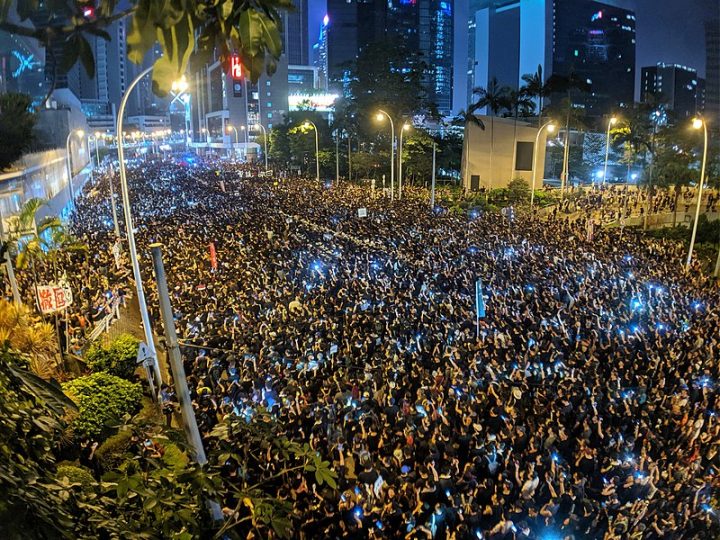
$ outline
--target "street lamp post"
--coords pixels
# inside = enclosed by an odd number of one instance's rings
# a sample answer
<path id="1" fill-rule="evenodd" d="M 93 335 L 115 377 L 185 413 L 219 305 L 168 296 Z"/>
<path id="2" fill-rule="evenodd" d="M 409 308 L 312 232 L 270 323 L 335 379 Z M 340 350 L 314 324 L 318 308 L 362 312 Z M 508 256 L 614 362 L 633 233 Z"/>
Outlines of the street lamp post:
<path id="1" fill-rule="evenodd" d="M 153 360 L 153 364 L 158 392 L 162 383 L 162 379 L 153 337 L 142 281 L 134 236 L 134 229 L 129 192 L 124 161 L 123 120 L 125 109 L 129 95 L 142 78 L 152 70 L 152 66 L 140 73 L 129 85 L 122 98 L 118 112 L 116 132 L 118 137 L 118 157 L 123 207 L 125 219 L 127 240 L 138 297 L 139 308 L 144 328 L 146 343 Z"/>
<path id="2" fill-rule="evenodd" d="M 268 164 L 267 141 L 267 132 L 264 126 L 260 123 L 256 123 L 255 128 L 261 130 L 263 134 L 264 148 L 264 154 L 265 172 L 269 171 L 268 170 Z"/>
<path id="3" fill-rule="evenodd" d="M 542 126 L 538 131 L 536 138 L 534 147 L 533 164 L 533 177 L 532 182 L 531 193 L 530 210 L 532 211 L 534 203 L 535 189 L 536 184 L 537 168 L 537 160 L 538 148 L 540 136 L 543 130 L 547 128 L 548 133 L 554 133 L 556 126 L 551 120 Z"/>
<path id="4" fill-rule="evenodd" d="M 342 130 L 338 128 L 337 130 L 336 128 L 336 187 L 339 182 L 339 143 Z"/>
<path id="5" fill-rule="evenodd" d="M 692 255 L 696 236 L 701 206 L 706 167 L 708 148 L 708 136 L 707 125 L 704 119 L 697 117 L 693 120 L 692 127 L 697 130 L 703 129 L 704 137 L 704 146 L 702 164 L 698 192 L 698 197 L 692 233 L 689 248 L 686 264 L 686 270 L 689 270 L 692 259 Z"/>
<path id="6" fill-rule="evenodd" d="M 316 159 L 316 179 L 319 183 L 320 179 L 319 152 L 319 142 L 318 131 L 316 125 L 311 121 L 307 120 L 304 122 L 304 126 L 307 130 L 311 125 L 315 132 L 315 139 L 316 153 L 315 151 Z"/>
<path id="7" fill-rule="evenodd" d="M 379 110 L 378 114 L 376 116 L 377 121 L 382 121 L 384 116 L 388 118 L 391 126 L 391 154 L 390 158 L 391 172 L 391 202 L 394 201 L 394 155 L 395 137 L 394 124 L 392 119 L 388 113 L 383 110 Z"/>
<path id="8" fill-rule="evenodd" d="M 81 140 L 84 136 L 84 132 L 81 128 L 76 130 L 71 130 L 68 135 L 66 141 L 66 163 L 68 175 L 68 181 L 70 200 L 71 204 L 74 204 L 74 188 L 72 182 L 73 178 L 72 167 L 72 159 L 70 149 L 70 144 L 73 134 L 77 134 Z"/>
<path id="9" fill-rule="evenodd" d="M 619 120 L 615 117 L 611 117 L 608 122 L 607 130 L 606 135 L 606 148 L 604 165 L 603 180 L 603 186 L 606 182 L 609 155 L 610 133 L 611 127 L 615 125 Z"/>
<path id="10" fill-rule="evenodd" d="M 400 129 L 398 154 L 399 158 L 399 171 L 398 169 L 399 183 L 398 195 L 399 201 L 402 197 L 403 174 L 402 161 L 403 159 L 402 155 L 403 151 L 403 132 L 409 130 L 411 126 L 410 124 L 404 123 Z"/>
<path id="11" fill-rule="evenodd" d="M 236 147 L 239 143 L 239 139 L 237 130 L 233 125 L 229 124 L 226 127 L 227 132 L 228 130 L 228 134 L 232 129 L 235 133 L 235 141 Z"/>

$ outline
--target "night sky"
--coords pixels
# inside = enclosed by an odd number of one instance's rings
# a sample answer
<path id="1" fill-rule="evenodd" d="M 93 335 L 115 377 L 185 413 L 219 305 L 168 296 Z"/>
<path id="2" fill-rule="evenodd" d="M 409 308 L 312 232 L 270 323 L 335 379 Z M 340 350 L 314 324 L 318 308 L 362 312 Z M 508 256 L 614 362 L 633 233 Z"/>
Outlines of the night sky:
<path id="1" fill-rule="evenodd" d="M 704 21 L 711 16 L 720 14 L 720 0 L 609 0 L 605 3 L 636 10 L 637 20 L 637 35 L 636 96 L 638 92 L 641 67 L 655 64 L 659 62 L 676 63 L 697 69 L 702 78 L 705 73 Z M 467 22 L 468 0 L 455 0 L 455 46 L 457 51 L 455 57 L 455 87 L 454 100 L 457 110 L 463 108 L 466 101 L 465 91 L 467 62 L 466 54 L 467 46 Z M 309 0 L 310 12 L 309 26 L 312 44 L 316 41 L 326 4 L 325 0 Z"/>

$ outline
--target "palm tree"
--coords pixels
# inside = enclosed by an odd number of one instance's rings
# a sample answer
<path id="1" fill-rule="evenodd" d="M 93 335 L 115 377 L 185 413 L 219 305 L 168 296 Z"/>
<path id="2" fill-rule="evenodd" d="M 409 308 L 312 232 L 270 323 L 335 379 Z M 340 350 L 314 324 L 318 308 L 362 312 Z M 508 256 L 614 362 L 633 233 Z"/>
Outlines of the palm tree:
<path id="1" fill-rule="evenodd" d="M 468 182 L 466 181 L 467 167 L 468 139 L 468 125 L 474 125 L 484 130 L 485 126 L 481 119 L 474 113 L 478 108 L 477 104 L 471 104 L 467 110 L 461 110 L 451 123 L 454 125 L 462 125 L 464 130 L 463 133 L 463 146 L 461 170 L 461 176 L 466 192 L 468 188 Z"/>
<path id="2" fill-rule="evenodd" d="M 538 69 L 535 73 L 522 75 L 522 79 L 525 84 L 522 88 L 522 90 L 526 96 L 532 99 L 537 99 L 538 121 L 538 127 L 542 126 L 542 117 L 544 101 L 544 98 L 550 95 L 551 88 L 543 78 L 543 72 L 542 65 L 538 65 Z"/>
<path id="3" fill-rule="evenodd" d="M 509 88 L 505 86 L 500 86 L 496 77 L 493 77 L 486 88 L 479 87 L 473 89 L 473 95 L 478 94 L 478 100 L 471 106 L 476 110 L 486 108 L 490 114 L 491 120 L 491 140 L 490 167 L 488 188 L 491 189 L 492 185 L 494 145 L 494 119 L 500 112 L 509 108 L 508 99 Z"/>
<path id="4" fill-rule="evenodd" d="M 39 198 L 32 198 L 23 205 L 18 215 L 10 219 L 9 236 L 11 248 L 16 254 L 16 265 L 19 270 L 30 266 L 36 278 L 36 264 L 48 260 L 52 263 L 55 275 L 57 279 L 57 262 L 61 252 L 65 253 L 71 251 L 85 251 L 87 247 L 75 240 L 69 233 L 58 217 L 47 217 L 37 222 L 37 212 L 48 202 Z"/>

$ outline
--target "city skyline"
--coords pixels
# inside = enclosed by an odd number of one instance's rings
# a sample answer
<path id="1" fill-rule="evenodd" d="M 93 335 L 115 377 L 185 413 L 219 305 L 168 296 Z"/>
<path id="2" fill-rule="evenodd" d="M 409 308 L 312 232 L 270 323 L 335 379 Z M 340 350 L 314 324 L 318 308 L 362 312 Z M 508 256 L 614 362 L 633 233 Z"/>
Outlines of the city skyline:
<path id="1" fill-rule="evenodd" d="M 640 76 L 642 67 L 654 65 L 659 62 L 684 65 L 697 70 L 699 76 L 705 78 L 705 41 L 703 25 L 704 20 L 720 13 L 720 8 L 714 0 L 689 0 L 679 5 L 675 0 L 607 0 L 603 3 L 634 10 L 637 17 L 637 53 L 635 69 L 635 100 L 639 100 Z M 466 83 L 467 59 L 462 52 L 467 50 L 467 24 L 469 0 L 455 0 L 454 9 L 455 41 L 453 107 L 455 111 L 461 110 L 466 102 Z M 317 33 L 326 11 L 326 0 L 309 0 L 309 25 L 311 36 Z M 662 32 L 658 28 L 667 30 Z"/>

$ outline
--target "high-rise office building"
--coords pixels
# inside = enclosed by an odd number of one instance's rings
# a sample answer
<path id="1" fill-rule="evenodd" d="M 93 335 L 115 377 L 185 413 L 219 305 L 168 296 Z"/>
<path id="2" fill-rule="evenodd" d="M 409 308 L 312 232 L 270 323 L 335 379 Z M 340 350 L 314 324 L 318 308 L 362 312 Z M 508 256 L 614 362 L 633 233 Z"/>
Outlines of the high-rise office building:
<path id="1" fill-rule="evenodd" d="M 670 64 L 658 63 L 657 65 L 642 68 L 641 77 L 641 101 L 646 101 L 649 96 L 655 96 L 664 102 L 668 110 L 672 110 L 677 121 L 689 118 L 696 114 L 698 101 L 698 79 L 696 70 L 685 66 Z"/>
<path id="2" fill-rule="evenodd" d="M 451 114 L 453 107 L 453 45 L 454 41 L 453 4 L 451 0 L 444 1 L 438 0 L 420 0 L 420 41 L 419 48 L 429 65 L 430 75 L 427 87 L 430 100 L 437 105 L 439 112 L 444 115 Z"/>
<path id="3" fill-rule="evenodd" d="M 285 49 L 289 64 L 296 65 L 308 65 L 309 61 L 309 45 L 308 40 L 309 36 L 308 27 L 308 0 L 294 0 L 295 10 L 286 12 L 284 24 Z"/>
<path id="4" fill-rule="evenodd" d="M 372 43 L 386 40 L 402 42 L 409 50 L 418 52 L 428 68 L 422 81 L 429 99 L 437 104 L 439 111 L 444 114 L 450 114 L 452 107 L 453 64 L 453 0 L 400 0 L 396 2 L 386 2 L 382 0 L 328 0 L 327 50 L 329 79 L 339 90 L 348 66 L 363 48 Z"/>
<path id="5" fill-rule="evenodd" d="M 320 33 L 318 40 L 313 47 L 313 67 L 317 70 L 318 80 L 318 88 L 328 90 L 329 72 L 328 41 L 328 35 L 329 17 L 326 13 L 322 22 Z"/>
<path id="6" fill-rule="evenodd" d="M 589 116 L 606 115 L 615 108 L 629 106 L 634 100 L 635 40 L 635 16 L 632 11 L 589 0 L 471 0 L 468 25 L 468 101 L 473 102 L 472 88 L 485 87 L 491 79 L 497 78 L 500 84 L 516 89 L 522 85 L 522 75 L 537 72 L 537 67 L 542 65 L 545 79 L 555 75 L 568 76 L 572 74 L 589 85 L 590 92 L 573 94 L 573 106 L 584 109 Z"/>
<path id="7" fill-rule="evenodd" d="M 705 31 L 706 43 L 706 74 L 705 97 L 705 115 L 714 123 L 716 127 L 720 125 L 720 19 L 717 18 L 706 21 Z"/>
<path id="8" fill-rule="evenodd" d="M 327 69 L 328 81 L 332 81 L 333 85 L 339 86 L 338 82 L 344 79 L 349 65 L 356 57 L 358 53 L 358 8 L 359 2 L 355 0 L 327 0 L 326 32 L 327 48 Z M 369 31 L 365 27 L 364 32 Z"/>
<path id="9" fill-rule="evenodd" d="M 34 39 L 2 32 L 0 32 L 0 93 L 11 92 L 25 93 L 31 96 L 35 102 L 39 103 L 46 91 L 44 68 L 44 52 Z"/>

